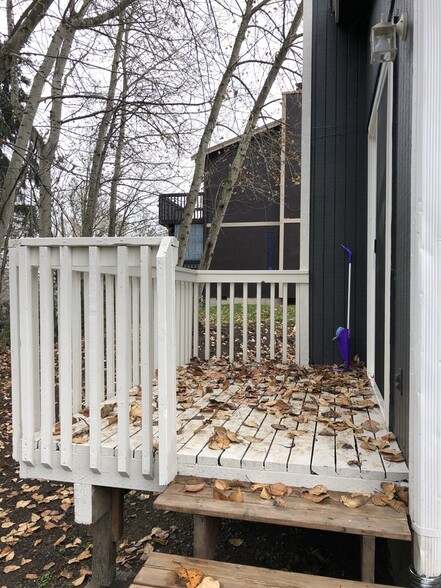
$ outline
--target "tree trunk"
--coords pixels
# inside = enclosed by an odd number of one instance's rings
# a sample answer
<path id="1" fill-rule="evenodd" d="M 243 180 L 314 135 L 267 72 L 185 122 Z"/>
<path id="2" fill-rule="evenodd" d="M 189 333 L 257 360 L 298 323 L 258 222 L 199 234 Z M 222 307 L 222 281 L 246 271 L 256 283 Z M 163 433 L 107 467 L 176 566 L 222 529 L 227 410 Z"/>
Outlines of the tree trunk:
<path id="1" fill-rule="evenodd" d="M 207 149 L 217 122 L 219 114 L 228 86 L 237 67 L 241 48 L 245 38 L 252 16 L 266 4 L 269 0 L 264 0 L 253 8 L 253 0 L 247 0 L 245 9 L 231 53 L 230 58 L 216 92 L 207 123 L 204 130 L 195 158 L 195 165 L 193 177 L 182 218 L 179 235 L 179 242 L 178 265 L 183 266 L 185 252 L 188 242 L 192 219 L 203 179 Z"/>
<path id="2" fill-rule="evenodd" d="M 61 129 L 62 99 L 62 91 L 64 72 L 72 45 L 76 29 L 70 28 L 66 31 L 66 35 L 59 56 L 55 65 L 52 83 L 52 106 L 50 114 L 50 131 L 49 136 L 46 142 L 42 144 L 40 152 L 38 173 L 39 177 L 39 191 L 40 195 L 39 206 L 39 210 L 40 228 L 39 233 L 40 237 L 48 237 L 52 236 L 52 167 L 58 145 Z"/>
<path id="3" fill-rule="evenodd" d="M 121 98 L 121 112 L 120 116 L 117 146 L 115 152 L 114 169 L 111 182 L 109 210 L 109 223 L 108 236 L 112 237 L 116 236 L 117 213 L 117 198 L 118 188 L 121 177 L 121 166 L 123 150 L 125 142 L 125 134 L 127 118 L 127 107 L 126 102 L 128 90 L 127 55 L 128 39 L 128 35 L 130 28 L 131 16 L 129 16 L 127 24 L 125 28 L 125 38 L 122 53 L 122 68 L 123 84 Z"/>
<path id="4" fill-rule="evenodd" d="M 244 131 L 240 138 L 235 157 L 229 171 L 228 175 L 217 204 L 205 245 L 204 251 L 199 268 L 207 270 L 210 266 L 223 219 L 231 198 L 232 193 L 247 154 L 254 130 L 262 109 L 265 103 L 272 86 L 278 74 L 289 51 L 297 37 L 297 31 L 301 22 L 303 14 L 303 0 L 299 5 L 288 32 L 280 49 L 274 60 L 251 112 Z"/>
<path id="5" fill-rule="evenodd" d="M 123 19 L 119 24 L 115 47 L 107 98 L 104 114 L 99 125 L 98 134 L 93 155 L 91 171 L 89 182 L 86 205 L 83 221 L 82 236 L 92 236 L 94 229 L 94 222 L 97 210 L 99 193 L 101 184 L 102 171 L 107 151 L 109 138 L 109 131 L 114 113 L 114 100 L 116 91 L 118 75 L 118 69 L 121 52 L 122 40 L 124 29 Z"/>
<path id="6" fill-rule="evenodd" d="M 28 40 L 30 36 L 45 15 L 53 0 L 34 0 L 24 12 L 15 26 L 12 31 L 8 32 L 8 38 L 0 49 L 0 83 L 3 82 L 14 60 Z"/>
<path id="7" fill-rule="evenodd" d="M 2 192 L 0 200 L 0 246 L 3 246 L 13 212 L 17 190 L 18 183 L 23 167 L 23 163 L 26 157 L 27 149 L 33 128 L 33 124 L 40 100 L 44 85 L 49 76 L 62 44 L 66 31 L 65 23 L 61 23 L 54 34 L 45 57 L 34 78 L 27 103 L 24 111 L 11 158 L 5 178 Z"/>

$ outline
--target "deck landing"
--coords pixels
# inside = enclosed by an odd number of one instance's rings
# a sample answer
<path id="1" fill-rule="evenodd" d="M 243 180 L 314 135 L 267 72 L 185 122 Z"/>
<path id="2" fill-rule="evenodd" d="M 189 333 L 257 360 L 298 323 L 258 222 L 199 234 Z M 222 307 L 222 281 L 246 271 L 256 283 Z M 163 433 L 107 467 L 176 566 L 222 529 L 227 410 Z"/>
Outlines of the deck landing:
<path id="1" fill-rule="evenodd" d="M 364 369 L 360 368 L 347 373 L 335 373 L 331 366 L 306 368 L 269 361 L 262 364 L 229 364 L 223 360 L 207 362 L 195 362 L 178 369 L 177 410 L 178 473 L 182 474 L 270 483 L 281 482 L 296 486 L 311 486 L 322 482 L 331 490 L 371 491 L 385 480 L 397 482 L 407 480 L 408 470 L 394 435 L 387 429 L 374 392 Z M 102 410 L 102 438 L 103 454 L 115 455 L 117 451 L 117 405 L 109 400 L 107 408 Z M 134 388 L 131 394 L 130 446 L 135 458 L 141 450 L 140 392 Z M 88 444 L 88 417 L 84 413 L 77 416 L 74 438 L 78 452 L 86 452 Z"/>

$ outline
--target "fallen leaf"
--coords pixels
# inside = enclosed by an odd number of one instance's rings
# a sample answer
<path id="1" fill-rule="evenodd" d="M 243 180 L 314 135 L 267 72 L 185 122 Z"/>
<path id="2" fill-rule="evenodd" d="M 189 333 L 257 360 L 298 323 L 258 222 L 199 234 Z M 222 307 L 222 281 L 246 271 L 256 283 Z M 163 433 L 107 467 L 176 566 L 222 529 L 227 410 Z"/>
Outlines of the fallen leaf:
<path id="1" fill-rule="evenodd" d="M 31 562 L 32 560 L 31 558 L 27 559 L 28 558 L 22 558 L 20 564 L 21 566 L 26 565 L 26 564 Z"/>
<path id="2" fill-rule="evenodd" d="M 327 489 L 325 486 L 321 485 L 317 485 L 310 489 L 309 492 L 310 494 L 318 496 L 322 495 L 327 493 Z"/>
<path id="3" fill-rule="evenodd" d="M 0 559 L 6 558 L 5 559 L 5 561 L 10 561 L 15 557 L 15 553 L 10 546 L 6 546 L 0 553 Z"/>
<path id="4" fill-rule="evenodd" d="M 231 538 L 227 540 L 229 541 L 229 543 L 234 546 L 237 547 L 241 546 L 243 544 L 244 540 L 239 538 Z"/>
<path id="5" fill-rule="evenodd" d="M 220 588 L 220 581 L 216 580 L 210 576 L 205 576 L 202 581 L 198 586 L 198 588 Z"/>
<path id="6" fill-rule="evenodd" d="M 328 427 L 324 427 L 318 434 L 322 436 L 330 436 L 334 437 L 336 436 L 336 432 Z"/>
<path id="7" fill-rule="evenodd" d="M 184 492 L 195 493 L 199 492 L 204 488 L 206 484 L 203 482 L 196 484 L 188 484 L 188 483 L 184 485 L 183 490 Z"/>
<path id="8" fill-rule="evenodd" d="M 228 499 L 228 500 L 232 502 L 243 503 L 244 501 L 243 494 L 240 488 L 236 488 L 229 494 Z"/>
<path id="9" fill-rule="evenodd" d="M 286 502 L 282 499 L 284 498 L 276 497 L 273 501 L 274 506 L 278 507 L 279 508 L 286 508 Z"/>
<path id="10" fill-rule="evenodd" d="M 400 501 L 401 500 L 404 504 L 408 505 L 409 501 L 409 493 L 408 488 L 404 487 L 398 487 L 400 486 L 396 487 L 396 494 Z"/>
<path id="11" fill-rule="evenodd" d="M 213 498 L 216 500 L 220 500 L 227 501 L 228 499 L 228 498 L 224 493 L 224 492 L 216 487 L 214 487 L 213 490 Z"/>
<path id="12" fill-rule="evenodd" d="M 229 481 L 220 479 L 216 479 L 214 483 L 214 487 L 222 491 L 229 489 L 231 487 Z"/>
<path id="13" fill-rule="evenodd" d="M 297 438 L 295 437 L 301 436 L 307 433 L 307 431 L 306 430 L 296 429 L 298 430 L 293 430 L 288 433 L 288 437 L 293 438 Z"/>
<path id="14" fill-rule="evenodd" d="M 371 419 L 368 419 L 361 424 L 360 427 L 370 432 L 375 433 L 379 431 L 382 427 L 380 423 Z"/>
<path id="15" fill-rule="evenodd" d="M 277 424 L 272 424 L 271 427 L 276 430 L 287 430 L 288 428 L 287 426 L 282 424 L 279 424 L 275 423 Z"/>
<path id="16" fill-rule="evenodd" d="M 358 508 L 365 505 L 369 499 L 369 495 L 363 494 L 353 494 L 349 496 L 344 495 L 340 496 L 340 501 L 346 506 L 353 509 Z"/>
<path id="17" fill-rule="evenodd" d="M 371 501 L 375 506 L 384 507 L 387 505 L 387 498 L 384 494 L 380 493 L 376 493 L 371 497 Z"/>
<path id="18" fill-rule="evenodd" d="M 307 490 L 306 490 L 301 493 L 301 497 L 305 499 L 315 503 L 319 503 L 323 501 L 327 498 L 331 498 L 329 494 L 324 494 L 318 495 L 312 494 Z"/>
<path id="19" fill-rule="evenodd" d="M 271 500 L 272 498 L 272 497 L 266 486 L 264 486 L 261 491 L 260 496 L 260 498 L 267 500 Z"/>
<path id="20" fill-rule="evenodd" d="M 5 567 L 3 570 L 4 573 L 7 574 L 16 571 L 20 569 L 20 566 L 16 565 L 7 565 L 9 566 L 5 566 Z"/>
<path id="21" fill-rule="evenodd" d="M 259 428 L 259 425 L 256 423 L 252 421 L 246 421 L 242 424 L 246 427 L 253 428 Z"/>
<path id="22" fill-rule="evenodd" d="M 72 581 L 72 586 L 81 586 L 84 582 L 87 576 L 85 575 L 80 575 L 78 578 Z"/>
<path id="23" fill-rule="evenodd" d="M 28 500 L 21 500 L 16 503 L 16 508 L 23 508 L 27 507 L 30 503 L 32 501 Z"/>
<path id="24" fill-rule="evenodd" d="M 32 573 L 28 573 L 30 574 L 26 574 L 25 579 L 31 580 L 35 580 L 39 578 L 38 574 Z"/>
<path id="25" fill-rule="evenodd" d="M 203 572 L 197 568 L 186 568 L 181 565 L 176 569 L 177 576 L 178 574 L 179 579 L 185 582 L 186 588 L 195 588 L 199 585 L 202 580 L 204 576 Z"/>
<path id="26" fill-rule="evenodd" d="M 277 484 L 272 484 L 267 487 L 268 490 L 272 497 L 278 497 L 287 496 L 291 494 L 292 493 L 292 489 L 286 486 L 285 484 L 281 483 L 275 483 Z"/>
<path id="27" fill-rule="evenodd" d="M 61 535 L 53 544 L 53 546 L 57 546 L 61 544 L 66 538 L 66 535 Z"/>

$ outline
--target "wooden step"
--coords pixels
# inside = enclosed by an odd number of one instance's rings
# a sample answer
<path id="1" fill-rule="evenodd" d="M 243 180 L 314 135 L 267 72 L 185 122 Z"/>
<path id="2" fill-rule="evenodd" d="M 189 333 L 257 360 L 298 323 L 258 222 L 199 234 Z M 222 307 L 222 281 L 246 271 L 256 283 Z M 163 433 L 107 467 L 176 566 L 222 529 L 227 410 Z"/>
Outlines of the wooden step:
<path id="1" fill-rule="evenodd" d="M 209 482 L 200 492 L 194 493 L 184 492 L 186 477 L 177 477 L 157 499 L 154 504 L 155 508 L 178 512 L 194 514 L 194 556 L 205 558 L 214 558 L 219 520 L 223 518 L 354 534 L 360 536 L 361 559 L 361 579 L 366 582 L 375 582 L 375 537 L 407 541 L 412 540 L 406 513 L 402 511 L 397 511 L 387 506 L 382 507 L 376 506 L 369 501 L 364 506 L 353 509 L 346 506 L 339 500 L 343 493 L 329 492 L 330 497 L 320 503 L 313 503 L 302 498 L 302 488 L 293 488 L 292 495 L 282 498 L 286 507 L 277 507 L 272 500 L 265 500 L 260 497 L 259 492 L 252 492 L 250 484 L 242 486 L 243 502 L 213 499 L 213 489 Z"/>
<path id="2" fill-rule="evenodd" d="M 241 488 L 244 499 L 242 503 L 213 499 L 213 490 L 208 484 L 202 491 L 195 493 L 183 492 L 186 478 L 178 477 L 156 500 L 154 506 L 159 509 L 213 517 L 225 518 L 322 530 L 409 541 L 411 536 L 406 513 L 402 511 L 397 511 L 389 507 L 379 507 L 369 502 L 362 507 L 354 509 L 346 507 L 340 500 L 341 492 L 327 492 L 331 497 L 318 504 L 308 501 L 301 497 L 302 488 L 294 488 L 291 496 L 283 498 L 286 508 L 275 507 L 273 501 L 260 499 L 259 492 L 252 492 L 249 486 Z"/>
<path id="3" fill-rule="evenodd" d="M 390 586 L 347 580 L 260 568 L 250 566 L 185 557 L 167 554 L 152 553 L 132 583 L 130 588 L 182 588 L 186 584 L 178 579 L 176 569 L 180 566 L 187 568 L 198 568 L 206 576 L 210 576 L 219 581 L 221 588 L 243 588 L 248 585 L 259 588 L 393 588 Z"/>

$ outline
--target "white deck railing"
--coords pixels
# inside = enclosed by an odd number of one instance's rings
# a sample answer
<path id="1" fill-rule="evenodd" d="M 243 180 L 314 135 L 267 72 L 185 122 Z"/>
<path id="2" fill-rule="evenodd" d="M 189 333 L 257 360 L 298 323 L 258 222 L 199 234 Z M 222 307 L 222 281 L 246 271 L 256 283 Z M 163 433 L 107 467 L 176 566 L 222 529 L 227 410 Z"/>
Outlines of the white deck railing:
<path id="1" fill-rule="evenodd" d="M 301 270 L 277 271 L 205 271 L 176 268 L 177 358 L 180 365 L 187 363 L 192 355 L 207 358 L 224 354 L 232 361 L 237 359 L 246 361 L 252 357 L 258 362 L 265 358 L 272 359 L 276 357 L 286 362 L 288 357 L 288 338 L 295 333 L 295 359 L 297 363 L 308 364 L 308 328 L 307 324 L 308 272 Z M 276 305 L 281 307 L 281 320 L 276 321 Z M 263 321 L 263 309 L 267 310 L 268 317 Z M 289 306 L 295 304 L 294 310 L 288 314 Z M 281 346 L 276 344 L 281 337 Z M 238 321 L 238 308 L 241 316 Z"/>
<path id="2" fill-rule="evenodd" d="M 258 361 L 277 356 L 276 339 L 280 335 L 282 343 L 278 359 L 287 360 L 289 334 L 295 329 L 296 358 L 299 363 L 307 363 L 307 312 L 308 274 L 302 271 L 275 272 L 220 272 L 177 269 L 177 240 L 168 237 L 163 239 L 25 239 L 11 243 L 10 258 L 11 333 L 13 384 L 13 428 L 14 458 L 20 462 L 22 476 L 125 488 L 154 489 L 169 482 L 177 472 L 176 431 L 176 365 L 188 362 L 192 356 L 219 356 L 228 352 L 230 358 L 246 361 L 252 357 Z M 262 310 L 265 302 L 269 311 L 265 335 L 262 328 Z M 276 304 L 281 304 L 281 331 L 276 330 Z M 295 297 L 295 319 L 288 320 L 289 305 Z M 241 330 L 237 324 L 235 303 L 239 303 Z M 112 423 L 106 417 L 107 404 L 112 406 Z M 153 394 L 153 381 L 157 370 L 157 396 Z M 141 411 L 141 418 L 134 422 L 132 410 Z M 241 339 L 235 349 L 235 336 Z M 257 305 L 250 314 L 250 303 Z"/>
<path id="3" fill-rule="evenodd" d="M 86 466 L 92 480 L 105 474 L 124 478 L 126 482 L 112 485 L 123 487 L 132 485 L 127 480 L 134 476 L 144 480 L 154 479 L 156 469 L 159 483 L 164 484 L 176 473 L 175 372 L 175 289 L 176 241 L 170 238 L 160 239 L 26 239 L 10 244 L 10 279 L 12 340 L 14 457 L 25 466 L 38 469 L 41 477 L 70 481 L 73 470 Z M 139 446 L 135 452 L 131 442 L 130 401 L 129 390 L 138 386 L 142 396 L 142 421 Z M 116 452 L 106 448 L 102 427 L 102 405 L 113 400 L 117 405 Z M 152 381 L 156 366 L 158 370 L 158 401 L 159 457 L 155 465 L 153 446 L 153 404 Z M 73 443 L 73 416 L 82 412 L 88 425 L 88 450 Z"/>

